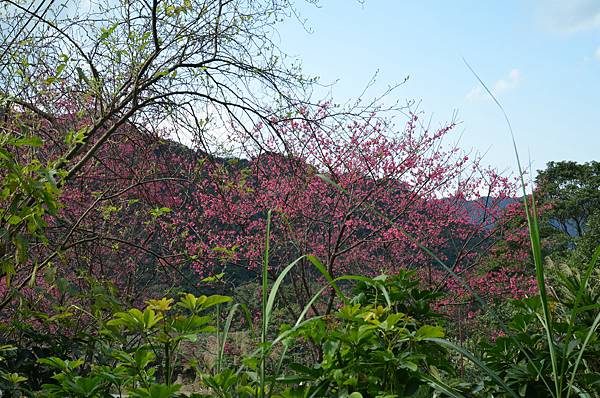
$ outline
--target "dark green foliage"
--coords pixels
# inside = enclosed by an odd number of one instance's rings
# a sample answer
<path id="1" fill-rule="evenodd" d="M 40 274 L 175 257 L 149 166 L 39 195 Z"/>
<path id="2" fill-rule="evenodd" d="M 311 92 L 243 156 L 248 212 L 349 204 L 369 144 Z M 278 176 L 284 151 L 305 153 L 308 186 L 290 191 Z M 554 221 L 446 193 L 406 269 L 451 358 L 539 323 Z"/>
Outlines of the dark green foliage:
<path id="1" fill-rule="evenodd" d="M 482 342 L 479 350 L 486 364 L 506 381 L 522 397 L 547 397 L 550 387 L 554 384 L 548 345 L 544 332 L 539 321 L 541 314 L 541 303 L 538 296 L 527 299 L 513 302 L 517 312 L 512 321 L 508 325 L 511 335 L 502 335 L 493 342 Z M 591 325 L 584 322 L 576 324 L 570 339 L 565 339 L 569 326 L 566 319 L 558 316 L 560 303 L 555 303 L 553 314 L 557 315 L 552 324 L 555 340 L 555 345 L 559 363 L 564 363 L 568 366 L 564 369 L 565 378 L 572 376 L 573 366 Z M 600 352 L 600 343 L 595 333 L 589 342 L 582 358 L 582 363 L 575 377 L 575 391 L 586 391 L 589 396 L 598 396 L 600 392 L 600 376 L 598 359 Z M 568 383 L 564 380 L 562 394 L 567 395 Z"/>
<path id="2" fill-rule="evenodd" d="M 420 375 L 428 372 L 429 366 L 448 367 L 447 355 L 435 344 L 425 341 L 426 337 L 444 337 L 444 330 L 440 326 L 421 325 L 410 315 L 393 311 L 388 307 L 356 304 L 343 307 L 330 318 L 317 320 L 299 332 L 299 336 L 309 339 L 320 346 L 322 350 L 322 361 L 309 367 L 299 364 L 292 364 L 291 369 L 296 371 L 295 375 L 282 379 L 288 382 L 308 382 L 312 385 L 311 393 L 318 391 L 319 396 L 344 396 L 354 392 L 359 392 L 364 396 L 410 396 L 426 385 L 426 381 Z"/>
<path id="3" fill-rule="evenodd" d="M 385 304 L 389 298 L 392 309 L 396 312 L 401 312 L 409 314 L 419 320 L 423 322 L 435 320 L 440 320 L 440 314 L 432 310 L 431 305 L 435 300 L 441 298 L 444 294 L 428 289 L 424 289 L 421 282 L 416 277 L 414 271 L 400 269 L 396 275 L 384 275 L 374 278 L 368 282 L 362 282 L 358 284 L 354 290 L 355 294 L 353 302 L 361 304 Z"/>
<path id="4" fill-rule="evenodd" d="M 397 397 L 410 396 L 430 390 L 427 379 L 430 368 L 451 372 L 449 358 L 445 350 L 426 339 L 444 337 L 444 328 L 423 322 L 437 317 L 429 307 L 430 300 L 436 296 L 428 291 L 418 289 L 413 273 L 404 271 L 393 277 L 382 276 L 368 283 L 360 282 L 356 290 L 357 294 L 349 305 L 345 305 L 329 316 L 317 319 L 294 333 L 295 337 L 308 340 L 321 348 L 321 358 L 316 364 L 290 364 L 291 373 L 281 378 L 282 382 L 302 384 L 288 390 L 282 396 L 332 396 Z"/>
<path id="5" fill-rule="evenodd" d="M 548 341 L 543 322 L 543 310 L 540 296 L 512 302 L 513 319 L 507 326 L 507 334 L 501 333 L 494 339 L 484 339 L 473 349 L 474 355 L 444 338 L 443 319 L 429 304 L 440 295 L 419 287 L 412 271 L 403 271 L 394 276 L 382 276 L 372 279 L 358 278 L 352 297 L 327 316 L 315 316 L 291 326 L 281 325 L 279 334 L 269 337 L 262 349 L 253 335 L 246 334 L 246 339 L 257 348 L 244 356 L 240 365 L 228 366 L 229 360 L 221 356 L 211 365 L 192 359 L 190 355 L 199 348 L 204 349 L 207 337 L 217 336 L 218 352 L 227 345 L 232 321 L 240 308 L 228 304 L 232 299 L 222 296 L 194 296 L 190 294 L 148 301 L 145 308 L 122 311 L 110 298 L 110 289 L 95 288 L 94 316 L 90 313 L 87 328 L 72 336 L 46 336 L 46 346 L 26 321 L 12 325 L 21 328 L 21 340 L 14 345 L 1 347 L 0 379 L 5 396 L 74 397 L 107 397 L 111 394 L 139 397 L 196 397 L 251 398 L 263 395 L 273 397 L 427 397 L 435 395 L 457 397 L 548 397 L 555 384 Z M 600 341 L 594 331 L 598 325 L 598 274 L 594 269 L 582 276 L 573 266 L 549 264 L 547 271 L 552 294 L 548 299 L 552 315 L 550 326 L 553 346 L 562 379 L 560 393 L 565 398 L 570 388 L 573 396 L 600 397 Z M 185 395 L 175 381 L 184 364 L 200 377 L 192 387 L 196 392 Z M 72 327 L 72 314 L 65 312 L 45 317 L 39 313 L 37 317 L 58 327 Z M 288 351 L 297 345 L 316 351 L 317 358 L 288 356 Z M 264 382 L 259 376 L 262 352 L 266 353 Z M 219 316 L 224 312 L 229 314 L 225 323 Z"/>
<path id="6" fill-rule="evenodd" d="M 144 309 L 133 308 L 126 311 L 116 311 L 108 319 L 89 317 L 89 326 L 85 331 L 72 338 L 70 351 L 48 346 L 44 352 L 32 351 L 30 360 L 23 363 L 17 363 L 10 355 L 13 347 L 8 347 L 2 355 L 8 360 L 0 366 L 0 376 L 10 376 L 8 367 L 17 366 L 25 378 L 17 381 L 4 377 L 6 386 L 10 382 L 13 390 L 29 391 L 36 390 L 35 396 L 50 397 L 107 397 L 109 393 L 124 394 L 134 397 L 174 397 L 181 386 L 174 384 L 175 368 L 183 362 L 181 344 L 185 342 L 197 342 L 201 336 L 216 332 L 215 319 L 210 309 L 232 300 L 227 297 L 215 295 L 198 297 L 185 293 L 176 302 L 172 299 L 150 300 Z M 45 375 L 41 387 L 38 381 L 41 375 Z"/>
<path id="7" fill-rule="evenodd" d="M 581 164 L 570 161 L 550 162 L 545 170 L 540 170 L 536 180 L 539 203 L 543 207 L 542 218 L 542 233 L 553 256 L 560 255 L 564 256 L 573 254 L 579 257 L 580 261 L 591 256 L 595 248 L 600 242 L 600 227 L 598 219 L 600 215 L 600 163 L 595 161 Z M 576 253 L 570 253 L 574 248 Z"/>
<path id="8" fill-rule="evenodd" d="M 224 359 L 212 368 L 203 364 L 187 361 L 202 378 L 198 389 L 211 391 L 209 396 L 232 397 L 253 397 L 263 394 L 270 396 L 295 396 L 306 394 L 317 396 L 413 396 L 418 392 L 431 390 L 427 376 L 430 371 L 453 373 L 445 349 L 426 339 L 444 337 L 444 328 L 424 321 L 438 318 L 427 305 L 434 295 L 417 288 L 413 273 L 407 272 L 394 277 L 381 277 L 369 282 L 363 281 L 358 284 L 354 298 L 327 317 L 313 317 L 292 328 L 284 325 L 279 335 L 264 344 L 268 354 L 264 383 L 258 377 L 261 348 L 249 354 L 238 369 L 223 367 Z M 141 397 L 177 397 L 180 386 L 175 383 L 175 370 L 185 363 L 191 346 L 202 346 L 203 336 L 216 334 L 222 345 L 226 344 L 229 321 L 225 324 L 216 322 L 220 310 L 214 311 L 231 300 L 223 296 L 195 296 L 186 293 L 176 300 L 168 298 L 148 301 L 144 309 L 115 310 L 109 317 L 89 317 L 89 328 L 79 334 L 68 350 L 50 349 L 32 356 L 29 366 L 19 365 L 19 373 L 11 374 L 3 367 L 4 387 L 10 386 L 15 391 L 36 391 L 35 396 L 54 397 L 105 397 L 109 393 Z M 289 363 L 286 359 L 287 347 L 309 341 L 319 354 L 317 362 Z M 33 383 L 33 378 L 37 373 L 46 375 L 41 383 Z M 66 326 L 68 317 L 57 317 L 57 326 Z M 11 346 L 2 356 L 10 359 Z"/>
<path id="9" fill-rule="evenodd" d="M 540 203 L 552 205 L 545 212 L 547 219 L 555 222 L 560 230 L 572 236 L 581 236 L 585 234 L 586 223 L 592 214 L 600 209 L 600 162 L 590 162 L 581 164 L 569 161 L 549 162 L 545 170 L 540 171 L 536 179 Z"/>

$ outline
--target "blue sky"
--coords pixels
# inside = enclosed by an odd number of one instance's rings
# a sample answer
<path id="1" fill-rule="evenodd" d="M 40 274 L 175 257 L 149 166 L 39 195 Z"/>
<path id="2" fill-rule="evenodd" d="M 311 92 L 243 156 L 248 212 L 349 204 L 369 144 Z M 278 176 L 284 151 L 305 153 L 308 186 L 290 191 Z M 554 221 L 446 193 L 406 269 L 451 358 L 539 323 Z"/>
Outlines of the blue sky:
<path id="1" fill-rule="evenodd" d="M 329 90 L 335 102 L 342 103 L 360 94 L 375 72 L 379 71 L 371 96 L 381 92 L 389 85 L 401 81 L 409 74 L 409 82 L 394 92 L 389 101 L 420 100 L 420 110 L 433 117 L 434 127 L 450 120 L 455 110 L 461 123 L 457 131 L 461 147 L 486 154 L 486 162 L 502 170 L 516 170 L 511 141 L 501 114 L 491 100 L 482 93 L 475 78 L 464 64 L 461 57 L 465 57 L 502 103 L 511 119 L 522 158 L 531 160 L 534 170 L 542 168 L 549 160 L 575 160 L 581 162 L 599 159 L 600 145 L 600 0 L 441 1 L 367 0 L 362 3 L 351 0 L 323 0 L 319 8 L 299 2 L 299 10 L 313 32 L 307 33 L 298 23 L 286 22 L 280 30 L 282 48 L 289 54 L 302 60 L 306 74 L 319 76 L 322 83 L 338 82 Z"/>

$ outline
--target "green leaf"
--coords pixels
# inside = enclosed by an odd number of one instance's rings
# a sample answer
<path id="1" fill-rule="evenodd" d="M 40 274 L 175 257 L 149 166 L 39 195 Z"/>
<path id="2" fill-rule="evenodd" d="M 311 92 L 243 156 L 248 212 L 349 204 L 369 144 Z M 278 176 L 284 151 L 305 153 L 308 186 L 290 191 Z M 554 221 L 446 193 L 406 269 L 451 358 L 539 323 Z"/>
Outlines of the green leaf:
<path id="1" fill-rule="evenodd" d="M 63 63 L 61 65 L 60 63 L 55 72 L 55 76 L 58 77 L 62 72 L 65 69 L 66 65 L 67 64 Z"/>
<path id="2" fill-rule="evenodd" d="M 147 388 L 138 388 L 131 391 L 131 396 L 139 398 L 169 398 L 174 397 L 176 392 L 182 387 L 176 384 L 172 385 L 160 384 L 154 384 Z"/>
<path id="3" fill-rule="evenodd" d="M 426 374 L 422 374 L 421 377 L 424 380 L 428 381 L 431 386 L 435 389 L 444 393 L 450 397 L 457 398 L 466 398 L 457 391 L 453 389 L 437 377 L 432 377 Z"/>
<path id="4" fill-rule="evenodd" d="M 49 357 L 47 358 L 38 358 L 37 362 L 65 372 L 69 372 L 84 364 L 84 362 L 81 358 L 74 361 L 64 360 L 57 357 Z"/>
<path id="5" fill-rule="evenodd" d="M 1 377 L 11 384 L 17 384 L 27 380 L 29 379 L 16 373 L 3 373 L 3 371 L 0 375 Z"/>
<path id="6" fill-rule="evenodd" d="M 232 298 L 230 297 L 219 295 L 214 295 L 207 297 L 202 304 L 202 308 L 205 309 L 213 306 L 219 304 L 230 302 L 232 301 Z"/>
<path id="7" fill-rule="evenodd" d="M 10 217 L 9 215 L 7 222 L 12 225 L 16 225 L 20 223 L 22 220 L 22 218 L 20 216 L 16 215 L 11 215 Z"/>
<path id="8" fill-rule="evenodd" d="M 418 329 L 415 333 L 415 337 L 418 339 L 439 338 L 443 338 L 445 335 L 444 329 L 442 327 L 438 326 L 424 325 Z"/>
<path id="9" fill-rule="evenodd" d="M 225 275 L 225 273 L 221 273 L 208 277 L 202 279 L 201 282 L 209 283 L 210 282 L 216 282 L 222 280 Z M 217 248 L 214 248 L 212 249 L 216 251 Z"/>
<path id="10" fill-rule="evenodd" d="M 135 353 L 135 362 L 137 366 L 138 369 L 145 369 L 156 357 L 156 356 L 152 351 L 144 349 L 138 349 Z"/>
<path id="11" fill-rule="evenodd" d="M 89 86 L 91 86 L 90 82 L 88 78 L 85 74 L 85 73 L 81 67 L 77 67 L 76 69 L 78 74 L 79 79 L 84 82 Z"/>
<path id="12" fill-rule="evenodd" d="M 13 144 L 14 146 L 19 147 L 24 146 L 39 147 L 43 145 L 43 142 L 41 138 L 36 136 L 32 136 L 30 137 L 21 138 L 19 139 L 14 141 Z"/>

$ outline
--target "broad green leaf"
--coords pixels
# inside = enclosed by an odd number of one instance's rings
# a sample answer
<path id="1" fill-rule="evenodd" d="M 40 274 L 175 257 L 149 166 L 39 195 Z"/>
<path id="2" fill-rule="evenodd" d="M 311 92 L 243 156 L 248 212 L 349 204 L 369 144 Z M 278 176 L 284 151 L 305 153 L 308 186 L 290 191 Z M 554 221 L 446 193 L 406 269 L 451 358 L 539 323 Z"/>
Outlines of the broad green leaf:
<path id="1" fill-rule="evenodd" d="M 445 335 L 443 327 L 438 326 L 424 325 L 418 329 L 415 333 L 415 337 L 418 339 L 439 338 L 443 338 Z"/>

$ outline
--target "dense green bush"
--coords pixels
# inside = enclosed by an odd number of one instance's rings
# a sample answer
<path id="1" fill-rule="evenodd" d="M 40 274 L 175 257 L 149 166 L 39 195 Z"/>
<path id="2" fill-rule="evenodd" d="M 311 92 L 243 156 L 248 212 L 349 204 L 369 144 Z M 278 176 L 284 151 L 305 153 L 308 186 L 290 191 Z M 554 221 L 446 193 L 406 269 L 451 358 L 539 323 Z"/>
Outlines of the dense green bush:
<path id="1" fill-rule="evenodd" d="M 145 308 L 122 310 L 109 299 L 110 289 L 94 289 L 97 298 L 95 314 L 89 313 L 87 327 L 69 337 L 65 332 L 46 335 L 46 343 L 24 316 L 12 325 L 20 331 L 20 338 L 1 348 L 0 377 L 3 396 L 76 397 L 107 397 L 111 395 L 139 397 L 259 397 L 424 397 L 432 396 L 533 397 L 556 396 L 557 374 L 560 396 L 600 397 L 598 322 L 597 286 L 598 274 L 594 271 L 581 275 L 574 266 L 548 264 L 551 341 L 547 339 L 541 296 L 511 301 L 513 320 L 497 335 L 471 344 L 472 353 L 445 338 L 444 318 L 429 305 L 440 295 L 420 287 L 412 272 L 403 271 L 397 275 L 368 279 L 358 277 L 351 298 L 342 300 L 332 314 L 301 319 L 294 325 L 279 324 L 279 333 L 270 333 L 265 345 L 243 328 L 252 326 L 239 320 L 244 311 L 228 297 L 218 295 L 197 297 L 190 294 L 147 301 Z M 252 349 L 237 363 L 228 360 L 226 348 L 230 342 L 233 328 L 238 328 Z M 56 328 L 72 327 L 72 314 L 65 312 L 47 317 L 37 313 L 37 318 Z M 288 355 L 297 346 L 315 350 L 317 357 Z M 179 382 L 184 368 L 192 369 L 193 375 L 185 387 Z M 553 372 L 552 355 L 556 355 L 560 373 Z M 265 378 L 259 375 L 264 360 Z"/>
<path id="2" fill-rule="evenodd" d="M 207 396 L 240 397 L 260 395 L 262 386 L 258 377 L 262 351 L 257 343 L 256 350 L 247 356 L 239 368 L 225 367 L 225 347 L 236 306 L 229 306 L 230 312 L 224 323 L 220 318 L 221 306 L 229 302 L 230 298 L 218 295 L 198 297 L 185 293 L 176 300 L 169 298 L 148 301 L 145 308 L 116 311 L 106 320 L 90 317 L 90 328 L 76 337 L 88 336 L 86 343 L 60 357 L 49 347 L 33 356 L 47 355 L 32 362 L 32 367 L 19 366 L 21 374 L 10 372 L 3 366 L 4 389 L 15 396 L 22 394 L 50 397 L 103 397 L 110 393 L 141 397 L 176 397 L 181 386 L 176 383 L 176 371 L 191 365 L 200 377 L 196 395 L 203 391 L 209 392 Z M 264 391 L 267 395 L 294 396 L 306 394 L 316 396 L 343 396 L 362 392 L 364 396 L 403 396 L 427 388 L 429 367 L 451 371 L 449 358 L 444 349 L 427 339 L 445 336 L 442 327 L 424 322 L 438 317 L 428 307 L 429 293 L 419 290 L 411 273 L 403 273 L 393 278 L 383 277 L 359 284 L 352 300 L 326 317 L 318 316 L 305 320 L 294 327 L 281 325 L 280 332 L 268 344 L 266 387 Z M 286 348 L 309 340 L 319 353 L 321 359 L 316 363 L 287 363 Z M 217 364 L 210 366 L 190 359 L 195 349 L 206 349 L 203 337 L 217 335 Z M 31 382 L 39 371 L 46 372 L 45 384 Z"/>

